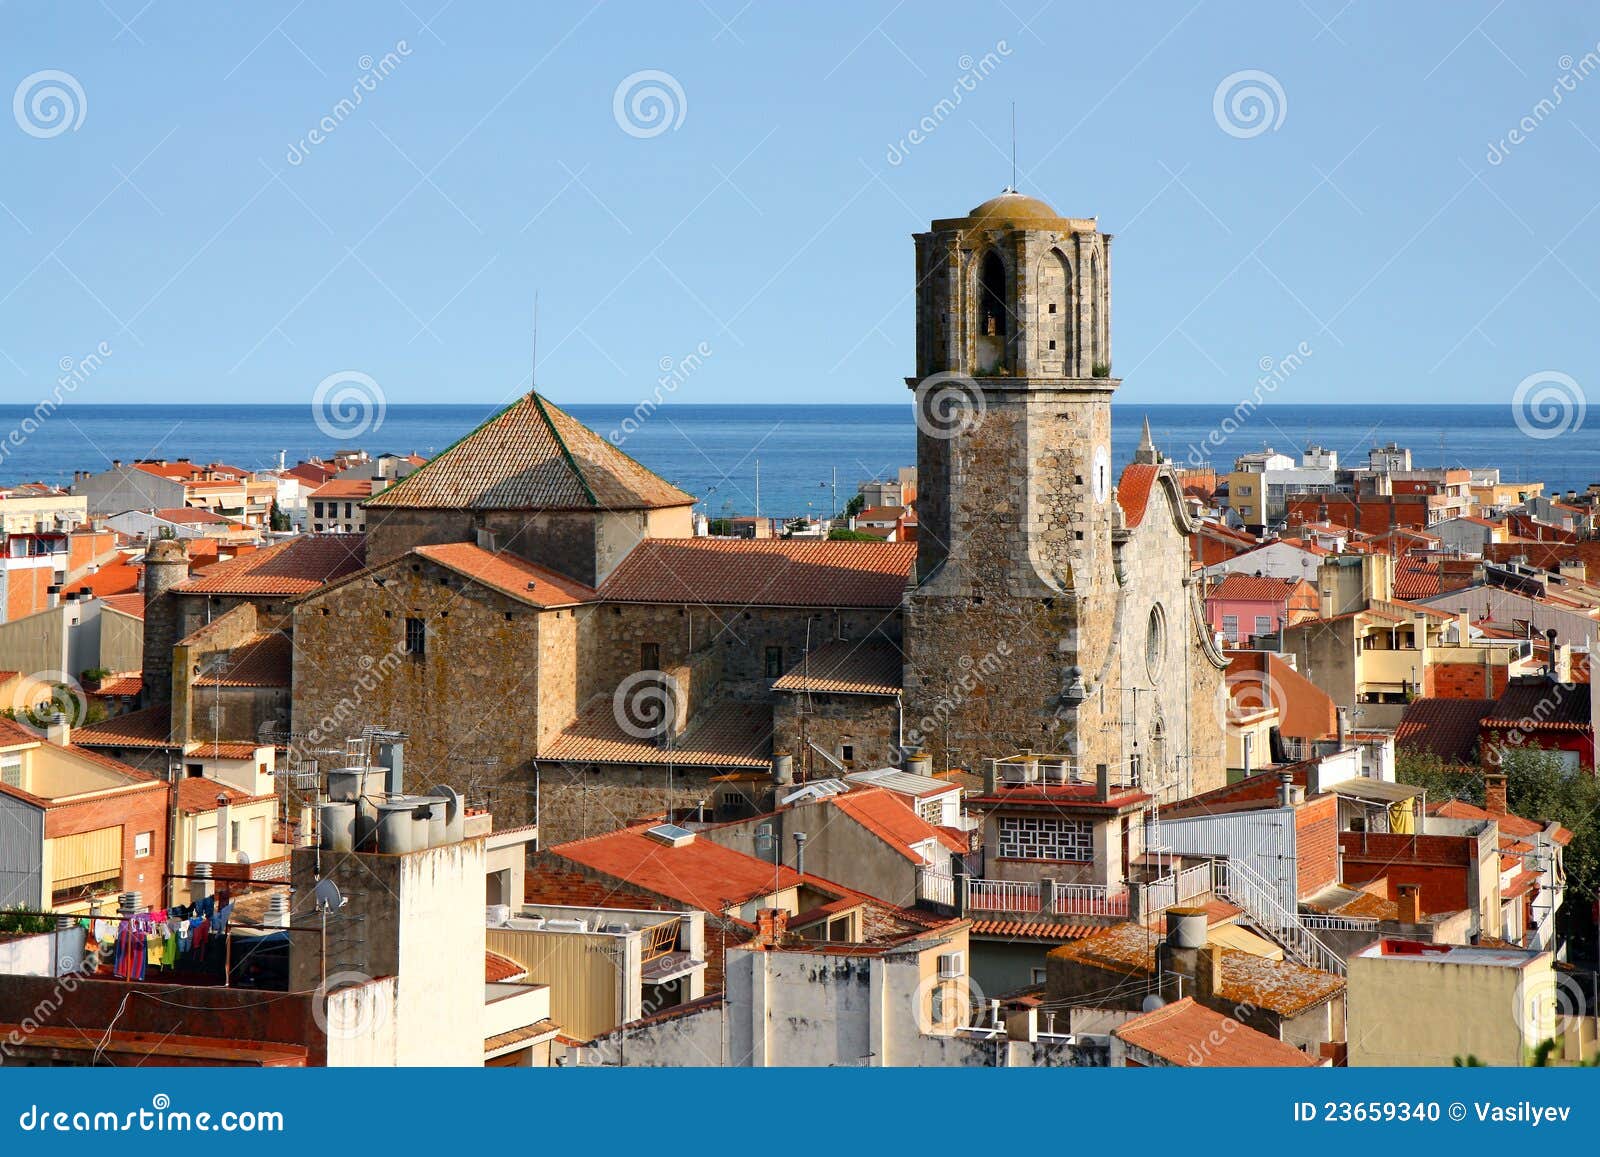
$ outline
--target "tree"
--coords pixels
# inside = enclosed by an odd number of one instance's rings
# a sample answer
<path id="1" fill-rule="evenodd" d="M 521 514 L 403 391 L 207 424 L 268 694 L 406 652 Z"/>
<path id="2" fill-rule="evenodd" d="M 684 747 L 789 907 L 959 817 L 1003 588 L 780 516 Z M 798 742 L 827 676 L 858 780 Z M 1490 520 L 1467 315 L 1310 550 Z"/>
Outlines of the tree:
<path id="1" fill-rule="evenodd" d="M 884 541 L 875 536 L 863 532 L 851 530 L 843 527 L 836 527 L 829 530 L 829 540 L 844 541 Z"/>
<path id="2" fill-rule="evenodd" d="M 1504 747 L 1499 753 L 1499 768 L 1506 776 L 1508 811 L 1525 818 L 1544 821 L 1555 820 L 1574 834 L 1563 855 L 1569 896 L 1591 902 L 1600 892 L 1600 794 L 1600 782 L 1587 772 L 1567 769 L 1559 753 L 1535 747 Z M 1431 800 L 1461 799 L 1482 807 L 1485 797 L 1483 773 L 1480 769 L 1449 766 L 1436 756 L 1402 752 L 1397 756 L 1396 779 L 1425 788 Z"/>
<path id="3" fill-rule="evenodd" d="M 865 507 L 865 500 L 864 495 L 858 493 L 847 502 L 842 515 L 846 518 L 850 518 L 860 514 Z"/>
<path id="4" fill-rule="evenodd" d="M 269 515 L 269 529 L 275 532 L 287 532 L 292 528 L 291 521 L 288 515 L 281 510 L 275 498 L 271 505 Z"/>

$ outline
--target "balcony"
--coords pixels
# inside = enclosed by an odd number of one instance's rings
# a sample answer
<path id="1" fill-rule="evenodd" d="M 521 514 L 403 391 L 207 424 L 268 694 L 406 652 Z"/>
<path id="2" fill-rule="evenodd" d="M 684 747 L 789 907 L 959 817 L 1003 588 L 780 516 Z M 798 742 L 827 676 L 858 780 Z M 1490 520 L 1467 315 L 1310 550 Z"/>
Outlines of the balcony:
<path id="1" fill-rule="evenodd" d="M 1113 886 L 1077 883 L 1009 881 L 965 878 L 965 913 L 1100 919 L 1147 918 L 1168 908 L 1195 900 L 1211 892 L 1211 865 L 1203 864 L 1141 884 Z M 918 899 L 959 909 L 961 884 L 951 877 L 926 870 L 919 875 Z"/>

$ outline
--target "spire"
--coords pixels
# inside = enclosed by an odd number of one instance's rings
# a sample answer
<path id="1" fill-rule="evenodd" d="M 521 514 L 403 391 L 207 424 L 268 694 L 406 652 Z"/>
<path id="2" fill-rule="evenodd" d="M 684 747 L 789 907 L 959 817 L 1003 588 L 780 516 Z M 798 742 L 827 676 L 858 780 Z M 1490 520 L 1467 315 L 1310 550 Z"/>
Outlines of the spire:
<path id="1" fill-rule="evenodd" d="M 1144 418 L 1142 436 L 1133 459 L 1134 463 L 1155 465 L 1160 463 L 1161 457 L 1154 444 L 1147 414 Z"/>

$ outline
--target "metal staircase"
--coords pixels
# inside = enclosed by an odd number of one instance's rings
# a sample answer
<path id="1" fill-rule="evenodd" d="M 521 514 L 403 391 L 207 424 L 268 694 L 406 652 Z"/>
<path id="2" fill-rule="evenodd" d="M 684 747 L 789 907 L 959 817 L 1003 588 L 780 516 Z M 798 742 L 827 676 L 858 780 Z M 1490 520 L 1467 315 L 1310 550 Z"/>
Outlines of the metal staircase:
<path id="1" fill-rule="evenodd" d="M 1214 894 L 1242 908 L 1252 923 L 1277 942 L 1300 963 L 1342 976 L 1346 973 L 1345 962 L 1304 924 L 1297 913 L 1284 907 L 1271 883 L 1243 861 L 1218 859 L 1212 861 L 1212 884 Z"/>

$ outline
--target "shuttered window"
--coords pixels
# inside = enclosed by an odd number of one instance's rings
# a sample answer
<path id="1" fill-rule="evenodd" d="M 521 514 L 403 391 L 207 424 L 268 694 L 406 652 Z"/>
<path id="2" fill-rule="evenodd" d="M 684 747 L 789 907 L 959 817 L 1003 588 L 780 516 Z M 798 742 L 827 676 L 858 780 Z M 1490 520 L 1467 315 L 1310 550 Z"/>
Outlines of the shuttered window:
<path id="1" fill-rule="evenodd" d="M 120 879 L 122 863 L 123 830 L 120 825 L 85 833 L 51 839 L 54 890 L 58 891 L 103 881 Z"/>

